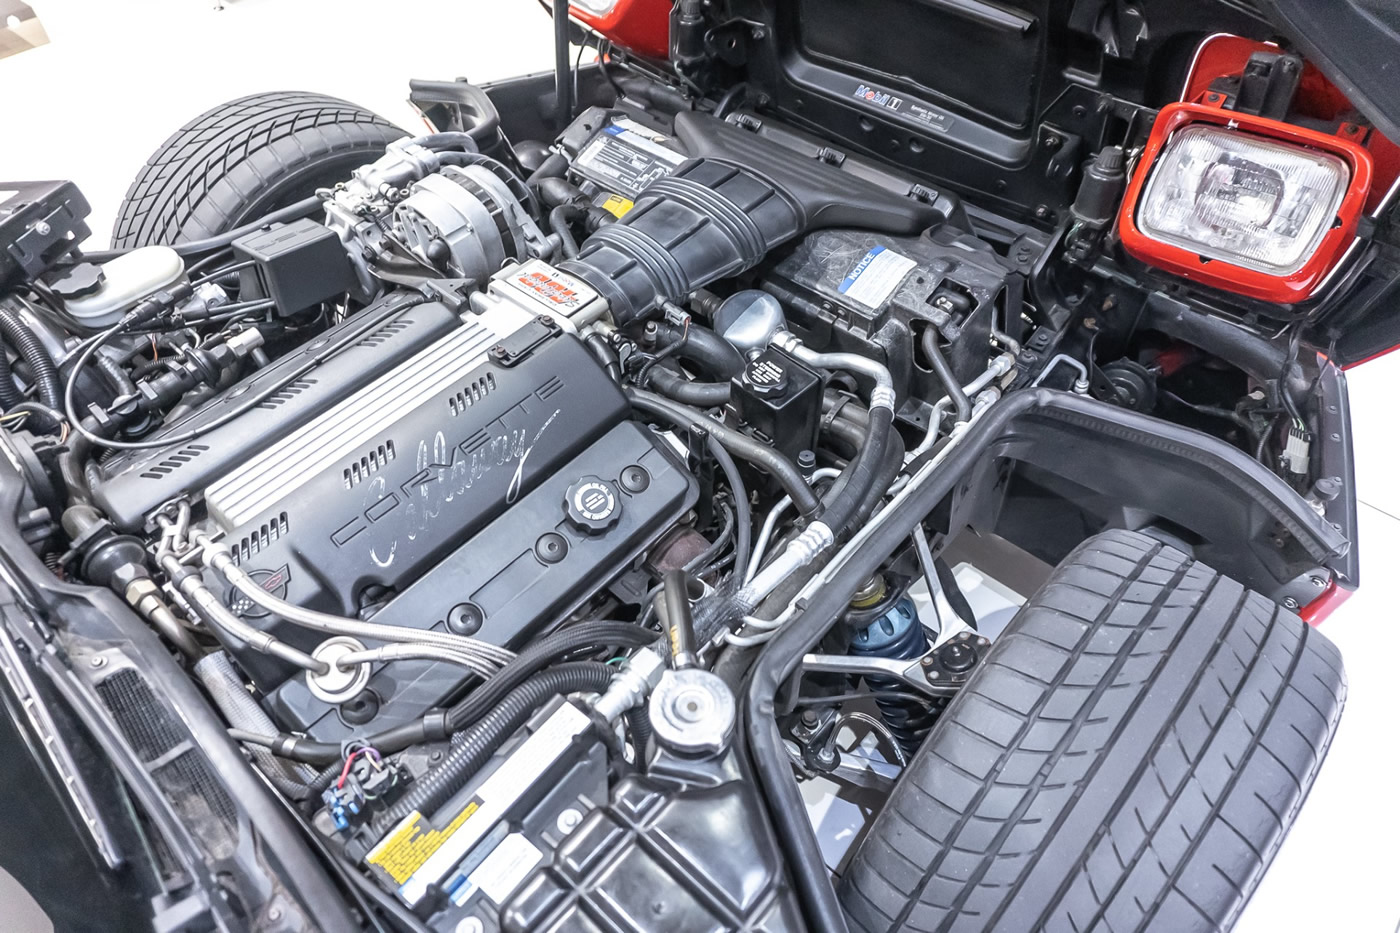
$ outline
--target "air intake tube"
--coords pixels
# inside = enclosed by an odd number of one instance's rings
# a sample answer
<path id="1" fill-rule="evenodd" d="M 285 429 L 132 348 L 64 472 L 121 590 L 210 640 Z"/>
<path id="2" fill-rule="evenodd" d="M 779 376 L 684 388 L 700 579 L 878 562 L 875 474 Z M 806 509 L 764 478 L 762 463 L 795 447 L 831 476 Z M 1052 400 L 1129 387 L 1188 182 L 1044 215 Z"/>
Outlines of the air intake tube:
<path id="1" fill-rule="evenodd" d="M 799 234 L 806 225 L 806 213 L 800 204 L 770 182 L 738 166 L 711 159 L 698 159 L 682 165 L 674 174 L 654 181 L 623 221 L 602 227 L 583 243 L 578 258 L 562 261 L 560 268 L 587 281 L 607 299 L 619 326 L 641 318 L 665 301 L 678 301 L 707 283 L 736 274 L 758 263 L 774 246 Z"/>

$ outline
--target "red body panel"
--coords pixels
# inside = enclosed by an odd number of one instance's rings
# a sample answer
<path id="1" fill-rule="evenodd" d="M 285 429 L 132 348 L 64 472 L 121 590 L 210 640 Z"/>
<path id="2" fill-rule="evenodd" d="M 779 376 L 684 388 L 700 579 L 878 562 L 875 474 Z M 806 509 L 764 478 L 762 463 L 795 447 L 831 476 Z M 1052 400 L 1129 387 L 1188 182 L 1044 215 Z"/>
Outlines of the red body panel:
<path id="1" fill-rule="evenodd" d="M 570 4 L 571 17 L 607 38 L 615 44 L 647 57 L 666 58 L 668 54 L 669 18 L 672 4 L 666 0 L 616 0 L 611 9 L 602 14 L 594 13 L 576 4 Z"/>

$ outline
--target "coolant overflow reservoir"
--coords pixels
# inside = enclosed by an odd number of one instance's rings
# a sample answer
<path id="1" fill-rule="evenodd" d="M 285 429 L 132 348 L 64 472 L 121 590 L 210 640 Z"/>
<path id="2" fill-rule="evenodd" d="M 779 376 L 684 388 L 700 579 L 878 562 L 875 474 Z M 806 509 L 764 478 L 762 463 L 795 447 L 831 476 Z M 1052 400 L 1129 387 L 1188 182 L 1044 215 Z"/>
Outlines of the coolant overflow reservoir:
<path id="1" fill-rule="evenodd" d="M 104 281 L 92 294 L 68 299 L 65 304 L 66 311 L 80 323 L 96 328 L 106 327 L 116 323 L 124 313 L 148 296 L 177 283 L 184 274 L 184 264 L 178 253 L 168 246 L 153 245 L 138 248 L 101 265 Z"/>

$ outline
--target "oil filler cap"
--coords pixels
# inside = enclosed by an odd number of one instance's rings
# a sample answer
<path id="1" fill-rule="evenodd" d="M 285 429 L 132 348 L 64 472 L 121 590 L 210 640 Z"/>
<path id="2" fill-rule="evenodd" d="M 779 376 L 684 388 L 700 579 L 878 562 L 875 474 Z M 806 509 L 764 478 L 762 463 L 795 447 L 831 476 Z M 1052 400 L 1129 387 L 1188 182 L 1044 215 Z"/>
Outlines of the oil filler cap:
<path id="1" fill-rule="evenodd" d="M 613 484 L 595 475 L 586 475 L 573 483 L 567 490 L 565 498 L 565 508 L 568 521 L 579 530 L 587 534 L 602 534 L 618 522 L 622 508 L 621 498 Z"/>

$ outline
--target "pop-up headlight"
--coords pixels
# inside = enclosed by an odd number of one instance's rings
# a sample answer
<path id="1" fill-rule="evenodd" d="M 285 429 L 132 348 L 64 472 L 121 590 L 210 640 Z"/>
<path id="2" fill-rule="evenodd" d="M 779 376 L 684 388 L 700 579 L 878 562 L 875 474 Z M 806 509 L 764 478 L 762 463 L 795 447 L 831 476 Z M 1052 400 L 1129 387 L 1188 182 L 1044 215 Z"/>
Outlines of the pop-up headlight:
<path id="1" fill-rule="evenodd" d="M 1186 103 L 1163 108 L 1126 196 L 1119 227 L 1126 250 L 1140 260 L 1219 288 L 1266 300 L 1290 303 L 1305 299 L 1339 259 L 1352 240 L 1370 182 L 1371 164 L 1368 152 L 1353 143 L 1276 121 Z"/>

